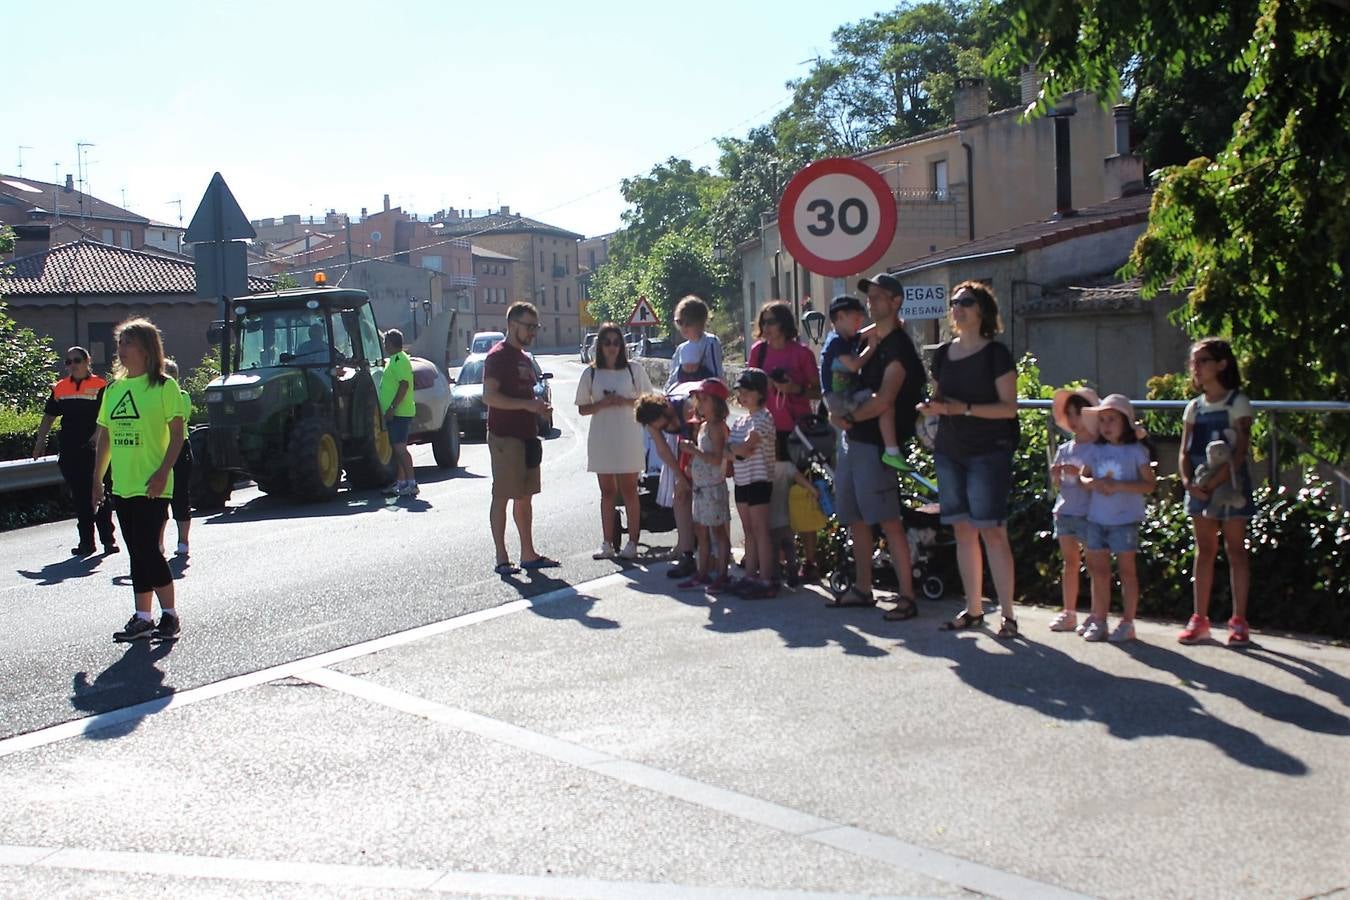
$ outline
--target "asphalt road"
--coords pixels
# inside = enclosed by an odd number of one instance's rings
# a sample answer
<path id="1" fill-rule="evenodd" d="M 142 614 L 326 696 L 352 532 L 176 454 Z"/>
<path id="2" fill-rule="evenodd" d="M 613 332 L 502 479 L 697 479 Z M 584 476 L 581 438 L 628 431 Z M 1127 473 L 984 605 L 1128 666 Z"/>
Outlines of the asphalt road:
<path id="1" fill-rule="evenodd" d="M 23 628 L 11 628 L 0 653 L 0 737 L 6 737 L 241 674 L 587 580 L 615 571 L 619 564 L 589 558 L 599 541 L 598 492 L 585 467 L 585 429 L 572 401 L 582 364 L 573 356 L 541 356 L 541 366 L 554 373 L 555 432 L 545 443 L 542 495 L 535 502 L 537 547 L 565 564 L 561 568 L 503 580 L 492 572 L 494 557 L 488 526 L 490 475 L 486 445 L 465 442 L 457 470 L 437 470 L 428 447 L 413 448 L 422 490 L 419 498 L 394 500 L 373 491 L 343 491 L 335 503 L 297 505 L 247 489 L 236 492 L 227 510 L 194 519 L 189 559 L 173 562 L 184 629 L 183 642 L 154 649 L 159 666 L 131 672 L 118 668 L 125 649 L 109 639 L 132 612 L 126 554 L 72 561 L 67 552 L 76 537 L 73 520 L 0 534 L 0 603 Z M 668 535 L 655 535 L 657 545 L 671 543 Z M 517 545 L 510 530 L 507 543 L 514 555 Z"/>

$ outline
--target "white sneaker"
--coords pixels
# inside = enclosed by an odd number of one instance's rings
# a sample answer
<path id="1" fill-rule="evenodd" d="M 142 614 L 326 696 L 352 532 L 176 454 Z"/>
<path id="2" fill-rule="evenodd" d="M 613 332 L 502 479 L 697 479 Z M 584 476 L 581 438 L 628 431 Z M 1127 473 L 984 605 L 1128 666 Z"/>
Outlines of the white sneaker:
<path id="1" fill-rule="evenodd" d="M 1082 634 L 1083 639 L 1090 642 L 1103 642 L 1108 640 L 1108 630 L 1106 622 L 1091 618 L 1087 623 Z"/>
<path id="2" fill-rule="evenodd" d="M 185 556 L 189 555 L 189 546 L 187 542 L 178 542 L 176 550 L 176 555 L 181 556 Z"/>
<path id="3" fill-rule="evenodd" d="M 636 559 L 639 554 L 638 547 L 634 541 L 628 540 L 619 552 L 618 556 L 623 559 L 628 560 Z"/>
<path id="4" fill-rule="evenodd" d="M 1133 622 L 1122 620 L 1110 634 L 1108 640 L 1114 643 L 1124 643 L 1134 640 L 1136 636 Z"/>
<path id="5" fill-rule="evenodd" d="M 613 558 L 615 554 L 612 546 L 608 543 L 602 543 L 597 551 L 592 554 L 592 559 L 597 560 L 608 559 Z"/>
<path id="6" fill-rule="evenodd" d="M 1063 610 L 1052 621 L 1049 627 L 1052 632 L 1065 632 L 1077 630 L 1077 617 L 1075 612 L 1067 610 Z"/>

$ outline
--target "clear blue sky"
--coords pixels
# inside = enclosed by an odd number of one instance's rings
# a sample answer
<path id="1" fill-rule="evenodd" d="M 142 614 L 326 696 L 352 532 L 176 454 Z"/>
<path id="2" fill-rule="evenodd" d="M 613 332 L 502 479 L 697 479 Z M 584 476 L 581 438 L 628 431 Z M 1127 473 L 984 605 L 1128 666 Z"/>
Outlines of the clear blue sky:
<path id="1" fill-rule="evenodd" d="M 787 103 L 786 80 L 805 74 L 804 61 L 829 52 L 833 28 L 894 6 L 869 0 L 818 2 L 559 2 L 230 3 L 39 3 L 28 1 L 5 10 L 7 96 L 0 131 L 0 173 L 15 174 L 22 144 L 23 174 L 51 182 L 76 169 L 76 142 L 86 142 L 90 193 L 128 208 L 154 219 L 175 222 L 180 197 L 187 222 L 214 171 L 221 171 L 249 218 L 380 208 L 385 192 L 395 205 L 426 216 L 446 206 L 482 209 L 502 205 L 581 233 L 598 234 L 616 229 L 624 206 L 617 183 L 673 155 L 714 166 L 716 136 L 740 136 Z"/>

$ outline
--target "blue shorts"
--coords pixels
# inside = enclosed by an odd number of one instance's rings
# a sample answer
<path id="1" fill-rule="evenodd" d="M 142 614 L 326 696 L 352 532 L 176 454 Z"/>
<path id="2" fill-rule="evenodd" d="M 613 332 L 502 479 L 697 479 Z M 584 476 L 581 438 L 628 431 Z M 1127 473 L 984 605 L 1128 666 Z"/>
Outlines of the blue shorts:
<path id="1" fill-rule="evenodd" d="M 997 527 L 1004 524 L 1007 519 L 1012 477 L 1012 453 L 1009 449 L 996 451 L 965 457 L 956 457 L 941 453 L 934 453 L 939 490 L 940 519 L 944 525 L 967 521 L 977 528 Z"/>
<path id="2" fill-rule="evenodd" d="M 1055 538 L 1070 538 L 1075 539 L 1080 543 L 1085 543 L 1087 539 L 1089 524 L 1086 516 L 1066 515 L 1055 514 L 1053 518 Z"/>
<path id="3" fill-rule="evenodd" d="M 1139 542 L 1139 523 L 1129 523 L 1121 525 L 1104 525 L 1088 521 L 1086 548 L 1090 551 L 1108 550 L 1113 553 L 1133 552 L 1138 550 Z"/>
<path id="4" fill-rule="evenodd" d="M 845 433 L 839 440 L 834 489 L 836 515 L 840 524 L 849 525 L 860 521 L 871 525 L 900 519 L 900 501 L 895 470 L 881 463 L 883 447 L 860 441 L 851 441 Z"/>
<path id="5" fill-rule="evenodd" d="M 386 420 L 386 425 L 390 440 L 392 444 L 398 445 L 407 443 L 414 417 L 408 416 L 395 416 Z"/>

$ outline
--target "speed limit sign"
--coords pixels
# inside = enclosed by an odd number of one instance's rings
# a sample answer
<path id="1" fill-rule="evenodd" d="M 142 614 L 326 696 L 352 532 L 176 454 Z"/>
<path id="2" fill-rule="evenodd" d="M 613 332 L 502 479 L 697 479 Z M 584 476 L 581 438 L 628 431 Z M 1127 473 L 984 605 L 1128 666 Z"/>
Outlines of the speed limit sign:
<path id="1" fill-rule="evenodd" d="M 842 277 L 865 271 L 882 258 L 894 236 L 897 224 L 897 214 L 894 196 L 882 176 L 865 163 L 849 158 L 827 158 L 810 164 L 798 172 L 787 185 L 779 206 L 780 232 L 783 242 L 795 259 L 811 271 L 825 276 Z"/>

